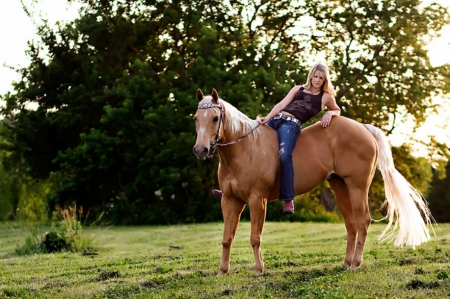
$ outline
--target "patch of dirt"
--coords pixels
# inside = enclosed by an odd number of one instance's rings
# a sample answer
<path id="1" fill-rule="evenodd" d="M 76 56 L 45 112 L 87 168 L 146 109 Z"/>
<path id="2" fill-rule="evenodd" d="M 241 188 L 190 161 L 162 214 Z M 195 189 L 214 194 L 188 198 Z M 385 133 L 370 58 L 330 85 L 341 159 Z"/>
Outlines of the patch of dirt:
<path id="1" fill-rule="evenodd" d="M 419 268 L 415 270 L 414 273 L 414 274 L 419 275 L 425 275 L 427 272 L 420 268 Z"/>
<path id="2" fill-rule="evenodd" d="M 100 255 L 96 252 L 92 251 L 87 251 L 83 250 L 82 255 L 83 256 L 93 256 Z"/>
<path id="3" fill-rule="evenodd" d="M 169 248 L 174 249 L 176 249 L 179 250 L 183 248 L 180 246 L 174 245 L 170 245 Z"/>
<path id="4" fill-rule="evenodd" d="M 415 278 L 417 279 L 414 279 L 406 285 L 407 289 L 432 289 L 440 286 L 438 282 L 423 282 L 422 280 Z"/>
<path id="5" fill-rule="evenodd" d="M 159 285 L 152 281 L 148 281 L 146 282 L 145 282 L 141 284 L 139 284 L 139 286 L 142 290 L 143 289 L 151 290 L 159 288 Z"/>
<path id="6" fill-rule="evenodd" d="M 66 284 L 62 281 L 56 280 L 58 281 L 47 282 L 49 283 L 45 284 L 44 288 L 48 288 L 53 289 L 51 288 L 61 287 L 65 285 Z"/>
<path id="7" fill-rule="evenodd" d="M 227 289 L 226 289 L 219 294 L 222 296 L 232 296 L 233 292 L 233 290 Z"/>
<path id="8" fill-rule="evenodd" d="M 402 266 L 416 264 L 418 262 L 417 259 L 418 258 L 411 258 L 409 259 L 404 259 L 399 261 L 399 265 Z"/>
<path id="9" fill-rule="evenodd" d="M 120 275 L 119 271 L 106 271 L 108 270 L 101 272 L 98 277 L 97 280 L 100 281 L 108 280 L 108 279 L 120 277 Z"/>

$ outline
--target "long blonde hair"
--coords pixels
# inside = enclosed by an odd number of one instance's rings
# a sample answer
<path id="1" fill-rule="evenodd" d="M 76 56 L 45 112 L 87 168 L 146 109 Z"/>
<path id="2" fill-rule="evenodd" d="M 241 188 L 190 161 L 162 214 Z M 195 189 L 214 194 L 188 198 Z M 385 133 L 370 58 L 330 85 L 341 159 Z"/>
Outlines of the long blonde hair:
<path id="1" fill-rule="evenodd" d="M 334 96 L 336 96 L 336 92 L 334 88 L 330 79 L 329 69 L 328 68 L 325 64 L 321 63 L 317 63 L 312 66 L 312 67 L 309 72 L 307 79 L 307 81 L 304 85 L 305 89 L 310 89 L 311 85 L 311 81 L 313 74 L 317 71 L 319 71 L 324 78 L 325 79 L 324 84 L 322 87 L 322 91 L 328 92 L 330 94 Z"/>

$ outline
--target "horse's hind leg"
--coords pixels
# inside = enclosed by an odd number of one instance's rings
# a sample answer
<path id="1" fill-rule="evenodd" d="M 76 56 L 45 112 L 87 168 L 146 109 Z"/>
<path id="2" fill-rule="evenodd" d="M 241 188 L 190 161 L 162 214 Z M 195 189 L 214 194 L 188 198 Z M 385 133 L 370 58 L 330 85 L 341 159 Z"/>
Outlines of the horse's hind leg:
<path id="1" fill-rule="evenodd" d="M 264 265 L 260 248 L 262 233 L 266 215 L 267 199 L 264 199 L 253 196 L 249 197 L 249 206 L 251 222 L 251 229 L 250 242 L 254 252 L 255 262 L 255 275 L 261 275 L 264 269 Z"/>
<path id="2" fill-rule="evenodd" d="M 368 230 L 371 220 L 368 204 L 368 188 L 362 187 L 357 188 L 349 186 L 349 191 L 352 209 L 355 220 L 356 218 L 357 234 L 357 241 L 355 251 L 352 262 L 351 267 L 352 270 L 356 270 L 362 263 L 363 257 L 362 257 L 366 239 Z M 348 185 L 352 184 L 347 183 Z"/>
<path id="3" fill-rule="evenodd" d="M 329 180 L 330 185 L 334 192 L 336 200 L 337 205 L 340 211 L 344 218 L 347 231 L 347 243 L 346 252 L 344 260 L 344 264 L 348 267 L 351 267 L 353 258 L 355 251 L 356 240 L 357 234 L 357 225 L 356 219 L 353 215 L 353 212 L 348 189 L 344 181 L 337 175 L 333 174 Z"/>
<path id="4" fill-rule="evenodd" d="M 222 244 L 223 247 L 218 276 L 224 275 L 228 272 L 230 264 L 230 254 L 231 248 L 238 226 L 241 214 L 246 204 L 240 200 L 227 198 L 225 195 L 223 195 L 221 201 L 222 212 L 224 221 L 224 230 Z"/>

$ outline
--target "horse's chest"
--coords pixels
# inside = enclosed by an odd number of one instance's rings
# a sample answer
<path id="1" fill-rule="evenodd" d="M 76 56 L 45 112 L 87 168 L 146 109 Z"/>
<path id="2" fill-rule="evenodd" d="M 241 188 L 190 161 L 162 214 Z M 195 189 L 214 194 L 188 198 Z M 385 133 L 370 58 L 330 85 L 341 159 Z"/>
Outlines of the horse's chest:
<path id="1" fill-rule="evenodd" d="M 263 162 L 256 165 L 248 164 L 240 165 L 239 167 L 231 168 L 220 167 L 219 172 L 219 180 L 224 187 L 228 187 L 232 189 L 234 193 L 247 193 L 251 190 L 271 190 L 277 181 L 277 174 L 276 167 L 269 167 L 265 168 Z"/>

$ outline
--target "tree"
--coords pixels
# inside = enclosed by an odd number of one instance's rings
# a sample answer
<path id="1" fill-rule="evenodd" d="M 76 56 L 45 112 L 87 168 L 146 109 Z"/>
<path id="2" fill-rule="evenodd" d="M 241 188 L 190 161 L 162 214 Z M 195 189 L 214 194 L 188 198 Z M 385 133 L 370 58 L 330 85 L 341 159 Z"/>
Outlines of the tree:
<path id="1" fill-rule="evenodd" d="M 433 216 L 437 222 L 450 222 L 450 162 L 448 162 L 445 168 L 445 176 L 441 178 L 438 171 L 433 171 L 433 177 L 431 185 L 431 189 L 428 198 L 429 206 Z"/>
<path id="2" fill-rule="evenodd" d="M 33 63 L 21 70 L 22 80 L 15 85 L 15 93 L 1 97 L 8 103 L 0 112 L 6 117 L 9 131 L 5 136 L 11 144 L 10 160 L 21 156 L 31 177 L 44 178 L 56 173 L 62 179 L 50 202 L 52 206 L 76 203 L 93 214 L 105 210 L 112 221 L 124 223 L 171 223 L 216 220 L 221 218 L 219 202 L 211 197 L 210 191 L 216 184 L 217 159 L 199 163 L 191 152 L 194 141 L 194 124 L 191 118 L 196 108 L 195 92 L 197 88 L 208 90 L 214 86 L 223 98 L 251 117 L 265 113 L 288 92 L 294 83 L 303 83 L 313 57 L 323 52 L 332 68 L 339 93 L 337 99 L 346 116 L 382 127 L 389 125 L 389 119 L 413 103 L 416 119 L 423 117 L 428 103 L 426 97 L 435 92 L 447 92 L 446 86 L 435 84 L 446 68 L 432 68 L 422 48 L 424 36 L 442 27 L 449 20 L 447 11 L 438 6 L 431 6 L 419 11 L 417 1 L 376 1 L 380 5 L 361 4 L 358 0 L 349 2 L 331 1 L 326 8 L 323 1 L 309 0 L 303 4 L 287 1 L 226 2 L 215 0 L 178 1 L 148 0 L 121 1 L 79 0 L 86 4 L 77 20 L 53 31 L 45 22 L 38 30 L 43 42 L 36 45 L 31 44 L 29 53 Z M 403 97 L 386 97 L 385 94 L 401 95 L 402 91 L 396 82 L 410 82 L 409 90 L 414 90 L 428 79 L 424 93 L 403 93 Z M 387 25 L 368 22 L 370 18 L 390 20 Z M 413 45 L 420 51 L 410 56 L 406 44 Z M 414 69 L 413 76 L 400 70 L 412 65 Z M 298 23 L 308 16 L 314 23 Z M 30 103 L 35 104 L 36 110 L 27 109 Z M 402 34 L 411 28 L 417 28 L 410 34 Z M 385 44 L 381 42 L 384 36 L 390 37 Z M 359 54 L 356 49 L 365 49 L 365 53 Z M 380 43 L 368 43 L 373 38 Z M 350 9 L 346 13 L 339 6 Z M 411 21 L 405 20 L 407 12 Z"/>
<path id="3" fill-rule="evenodd" d="M 389 0 L 379 0 L 377 1 L 334 1 L 328 2 L 308 1 L 307 6 L 311 15 L 315 16 L 315 29 L 312 47 L 315 53 L 323 52 L 328 59 L 333 61 L 332 69 L 336 71 L 335 85 L 339 87 L 337 99 L 340 103 L 345 115 L 357 120 L 374 124 L 380 127 L 389 127 L 388 133 L 392 132 L 399 123 L 403 122 L 406 115 L 414 117 L 418 126 L 424 121 L 426 108 L 433 107 L 432 97 L 439 93 L 448 93 L 450 89 L 448 85 L 443 84 L 443 78 L 449 78 L 449 65 L 435 68 L 431 66 L 425 48 L 425 41 L 441 30 L 443 26 L 449 23 L 449 15 L 447 10 L 437 3 L 421 9 L 418 0 L 395 1 Z"/>
<path id="4" fill-rule="evenodd" d="M 35 179 L 27 175 L 27 166 L 23 159 L 18 155 L 14 155 L 9 151 L 10 145 L 3 137 L 0 140 L 0 221 L 7 220 L 45 220 L 47 216 L 47 198 L 52 190 L 54 179 L 47 179 L 43 180 Z M 11 132 L 5 131 L 4 121 L 0 121 L 0 130 L 3 136 L 7 135 Z"/>

